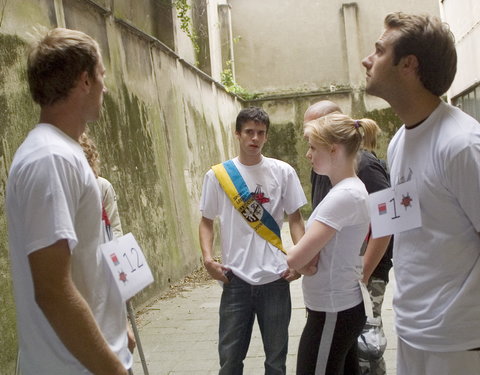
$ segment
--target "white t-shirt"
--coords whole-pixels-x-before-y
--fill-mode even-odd
[[[410,180],[414,180],[418,191],[422,222],[422,227],[395,235],[393,258],[396,281],[394,296],[394,306],[396,317],[396,327],[399,337],[413,347],[430,351],[459,351],[480,347],[480,235],[480,124],[457,108],[441,102],[432,114],[418,127],[411,129],[401,128],[391,141],[388,150],[392,186]]]
[[[344,311],[361,303],[362,297],[359,282],[362,276],[362,259],[361,252],[362,246],[368,232],[370,220],[368,209],[368,193],[362,181],[357,177],[351,177],[343,180],[336,184],[314,210],[307,222],[307,231],[314,220],[324,223],[337,231],[333,237],[320,252],[317,272],[313,275],[303,277],[303,292],[305,304],[308,308],[315,311],[332,312]]]
[[[212,220],[218,216],[220,220],[220,224],[222,255],[222,263],[233,270],[234,274],[250,284],[257,285],[265,284],[279,279],[281,274],[288,268],[285,254],[258,235],[247,223],[241,214],[236,210],[218,182],[213,170],[209,170],[205,176],[200,207],[203,216]],[[263,195],[263,206],[272,216],[281,229],[285,213],[290,214],[297,210],[306,203],[306,198],[295,170],[288,164],[282,161],[266,157],[262,157],[261,163],[253,166],[247,166],[240,163],[236,157],[233,161],[252,193],[256,192]]]
[[[27,256],[62,239],[68,240],[72,258],[72,277],[76,286],[89,305],[100,328],[111,348],[118,356],[126,368],[131,367],[132,357],[127,348],[126,319],[126,309],[118,292],[113,286],[114,280],[109,274],[98,249],[101,224],[101,205],[97,183],[80,145],[57,128],[49,124],[39,124],[29,134],[16,153],[11,167],[7,184],[6,204],[8,217],[9,240],[21,354],[20,364],[23,375],[43,374],[56,375],[84,375],[89,373],[64,346],[35,302],[33,284]]]
[[[98,175],[97,181],[100,191],[101,201],[104,207],[110,223],[113,236],[116,238],[123,236],[123,232],[119,215],[117,203],[117,196],[115,191],[111,183],[106,179]]]

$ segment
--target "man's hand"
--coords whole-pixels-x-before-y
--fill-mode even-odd
[[[209,219],[203,216],[199,225],[199,233],[200,245],[202,250],[203,260],[204,265],[207,271],[213,279],[228,283],[229,281],[225,274],[229,269],[225,267],[213,258],[213,243],[214,237],[213,224],[213,220]]]
[[[133,354],[134,350],[136,346],[136,341],[132,328],[128,322],[127,325],[127,329],[128,343],[128,347],[129,351]]]
[[[218,262],[211,258],[208,258],[204,260],[204,265],[207,271],[213,279],[221,281],[225,283],[228,283],[229,281],[225,275],[225,272],[229,270],[228,269]]]
[[[297,279],[302,275],[293,269],[288,269],[284,271],[281,276],[282,278],[289,282],[293,281]]]

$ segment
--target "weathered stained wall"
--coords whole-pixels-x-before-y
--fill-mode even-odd
[[[199,214],[198,204],[204,172],[214,163],[232,156],[235,152],[232,124],[241,106],[240,102],[221,87],[155,39],[140,30],[155,30],[148,18],[138,28],[129,22],[141,16],[130,8],[132,4],[125,1],[118,2],[117,14],[113,10],[116,1],[48,0],[2,0],[0,6],[6,4],[0,28],[0,125],[0,209],[0,312],[0,373],[11,374],[16,350],[14,308],[8,259],[6,221],[3,213],[5,182],[14,151],[38,119],[38,108],[31,100],[28,92],[25,69],[28,32],[32,32],[32,26],[41,25],[50,28],[58,25],[85,31],[99,41],[107,71],[106,81],[108,92],[105,97],[103,114],[98,122],[90,124],[89,128],[98,145],[102,161],[102,175],[112,182],[118,194],[118,203],[124,231],[133,233],[144,250],[156,282],[134,300],[135,305],[141,304],[174,281],[178,280],[198,266],[201,255],[197,239]],[[123,13],[129,19],[119,19]]]
[[[374,43],[383,28],[383,20],[386,14],[393,11],[419,12],[439,15],[438,0],[408,0],[404,1],[388,0],[379,1],[363,0],[350,1],[340,0],[283,0],[280,7],[277,0],[244,0],[231,2],[232,12],[233,38],[241,38],[234,46],[237,67],[236,72],[238,82],[249,91],[267,93],[313,91],[327,88],[332,84],[338,87],[350,86],[352,82],[352,71],[359,69],[363,72],[360,63],[361,58],[373,51]],[[359,58],[355,66],[349,66],[348,56],[352,49],[358,49]],[[356,7],[355,18],[350,18],[349,10]],[[355,28],[354,34],[348,29]]]
[[[7,225],[4,210],[5,184],[8,170],[13,154],[27,131],[25,125],[29,123],[34,123],[38,117],[38,113],[32,105],[28,89],[25,83],[25,72],[23,67],[25,62],[25,42],[17,36],[0,34],[0,117],[1,121],[0,130],[0,249],[0,334],[2,338],[0,346],[0,373],[9,374],[14,373],[12,360],[16,354],[15,309],[13,302],[12,293],[12,284],[10,274],[8,252]]]
[[[478,48],[480,41],[480,2],[473,0],[443,0],[441,4],[443,16],[443,20],[448,23],[455,37],[458,61],[457,69],[457,73],[449,92],[449,98],[454,97],[475,86],[480,84],[480,49]]]
[[[234,43],[236,81],[249,92],[269,96],[288,93],[315,93],[329,95],[338,91],[350,90],[353,112],[357,113],[387,107],[387,102],[364,94],[365,69],[361,66],[361,59],[373,51],[374,43],[383,29],[383,20],[386,14],[395,11],[426,13],[439,15],[438,0],[384,0],[380,1],[362,0],[351,1],[339,0],[283,0],[280,7],[277,0],[244,0],[231,2],[233,38],[239,42]]]

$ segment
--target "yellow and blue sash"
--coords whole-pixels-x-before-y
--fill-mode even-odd
[[[278,224],[268,211],[258,202],[255,199],[233,161],[230,160],[220,164],[213,166],[212,169],[221,186],[237,211],[239,211],[242,216],[253,230],[264,239],[286,254],[282,244],[280,230]]]

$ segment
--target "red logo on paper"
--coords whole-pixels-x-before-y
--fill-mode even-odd
[[[119,273],[119,280],[123,282],[124,283],[125,283],[129,280],[127,280],[127,275],[126,273],[122,271],[122,272]]]
[[[387,208],[386,203],[382,203],[378,204],[378,211],[379,215],[382,215],[387,213]]]
[[[116,266],[120,264],[118,260],[117,255],[114,253],[113,252],[110,256],[112,261],[114,264]]]
[[[401,205],[403,205],[407,210],[407,207],[411,207],[412,198],[410,197],[408,193],[407,194],[406,196],[402,195]]]

